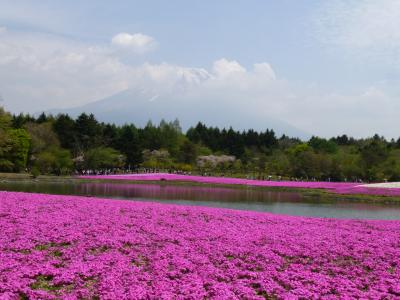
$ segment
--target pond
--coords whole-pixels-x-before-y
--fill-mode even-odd
[[[0,190],[71,195],[79,195],[131,200],[150,201],[179,204],[229,208],[233,209],[266,212],[289,215],[324,217],[347,219],[373,219],[400,220],[400,204],[390,204],[368,203],[348,200],[328,200],[323,198],[313,199],[306,198],[302,193],[294,192],[265,190],[253,188],[236,188],[182,185],[154,184],[99,183],[69,182],[13,181],[9,182],[0,182]]]

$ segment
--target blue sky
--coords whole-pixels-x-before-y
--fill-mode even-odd
[[[149,53],[146,57],[130,58],[135,62],[147,60],[157,63],[164,62],[195,67],[209,66],[213,61],[222,57],[230,57],[241,62],[245,66],[250,66],[256,61],[269,61],[288,79],[325,80],[329,83],[332,79],[331,72],[351,71],[348,65],[336,57],[321,52],[321,45],[314,35],[313,18],[319,7],[318,1],[226,1],[119,1],[115,4],[108,1],[41,1],[39,5],[31,1],[15,6],[12,0],[6,6],[13,7],[14,11],[28,7],[29,11],[27,19],[22,12],[21,17],[9,16],[4,11],[2,15],[2,23],[19,30],[45,32],[85,42],[107,44],[112,36],[119,32],[142,32],[155,37],[161,46],[158,52]],[[333,76],[337,82],[347,82],[340,76]],[[334,69],[326,73],[325,67]]]
[[[176,90],[177,82],[181,85],[182,77],[190,82],[187,88],[215,101],[217,95],[221,98],[239,95],[234,105],[261,107],[265,115],[281,119],[304,130],[326,136],[347,132],[359,136],[368,136],[377,132],[393,138],[400,135],[398,118],[393,112],[399,109],[400,35],[400,3],[395,0],[338,0],[322,1],[310,0],[288,1],[93,1],[0,1],[0,87],[0,93],[4,99],[3,105],[13,111],[35,112],[39,110],[82,105],[109,96],[125,89],[146,87],[160,93],[180,93]],[[260,73],[253,64],[261,64],[267,67]]]

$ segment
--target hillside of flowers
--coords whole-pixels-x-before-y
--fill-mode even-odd
[[[222,177],[202,176],[185,175],[162,173],[145,173],[143,174],[106,175],[92,175],[80,176],[80,178],[87,179],[125,180],[138,181],[184,181],[200,183],[219,184],[256,186],[263,187],[303,188],[308,189],[322,189],[341,194],[354,194],[367,195],[390,196],[400,196],[400,188],[373,188],[364,186],[359,183],[337,182],[325,182],[303,181],[278,181],[256,180],[237,178]]]
[[[382,221],[340,220],[284,216],[262,213],[200,207],[196,207],[80,197],[4,192],[0,192],[0,299],[239,299],[335,299],[340,298],[399,299],[400,292],[400,221]]]

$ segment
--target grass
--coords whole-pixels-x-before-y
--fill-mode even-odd
[[[71,180],[71,179],[75,180],[75,178],[71,176],[67,175],[63,176],[47,175],[41,175],[36,178],[33,178],[32,174],[26,173],[1,173],[0,171],[0,181],[16,180],[43,181],[54,181]]]

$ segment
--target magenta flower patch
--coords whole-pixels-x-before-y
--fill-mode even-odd
[[[281,216],[272,214],[199,207],[189,207],[163,204],[65,196],[4,192],[0,192],[0,299],[7,299],[179,299],[296,299],[377,298],[396,299],[400,298],[400,221],[376,221],[342,220]]]

